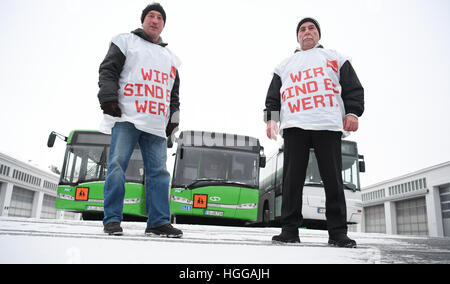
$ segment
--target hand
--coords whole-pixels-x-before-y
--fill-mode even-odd
[[[171,123],[169,122],[166,128],[167,146],[167,148],[172,148],[173,146],[173,139],[174,135],[178,130],[179,123]]]
[[[178,130],[179,123],[173,123],[169,122],[167,125],[166,130],[166,137],[169,137],[173,135],[171,134],[175,134]]]
[[[117,101],[113,101],[109,102],[106,102],[101,104],[101,109],[102,109],[104,114],[107,114],[114,117],[121,117],[122,113],[118,103]]]
[[[357,117],[353,115],[346,115],[344,119],[343,126],[345,131],[357,131],[359,126],[359,122]]]
[[[276,141],[277,139],[277,135],[279,131],[277,122],[272,120],[271,120],[267,122],[267,124],[266,133],[268,138]]]

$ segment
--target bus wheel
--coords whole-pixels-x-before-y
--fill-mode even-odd
[[[83,220],[96,221],[103,220],[104,217],[103,212],[82,212],[82,218]]]

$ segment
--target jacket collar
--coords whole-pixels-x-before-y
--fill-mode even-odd
[[[314,48],[322,48],[324,47],[320,44],[318,42]],[[300,52],[304,51],[299,47],[297,48],[296,49],[294,53]]]
[[[144,30],[141,28],[139,28],[131,32],[132,33],[147,41],[151,43],[153,43],[150,38],[149,38],[147,34],[145,34]],[[158,42],[156,44],[161,46],[164,47],[168,45],[168,44],[163,42],[161,35],[158,39]]]

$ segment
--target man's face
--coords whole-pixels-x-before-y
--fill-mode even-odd
[[[154,43],[156,43],[164,27],[164,21],[162,16],[160,12],[153,10],[151,10],[146,16],[142,25],[144,31],[151,39]]]
[[[312,48],[318,43],[320,38],[319,35],[318,31],[315,25],[311,22],[304,22],[300,27],[298,34],[298,41],[300,44],[302,50],[307,50]]]

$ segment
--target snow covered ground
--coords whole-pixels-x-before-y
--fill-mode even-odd
[[[104,234],[102,223],[98,221],[43,220],[3,217],[0,217],[0,263],[152,263],[159,264],[266,264],[339,263],[382,263],[415,262],[414,256],[409,261],[397,254],[386,254],[386,248],[407,248],[410,252],[413,245],[413,251],[428,250],[423,244],[412,245],[405,236],[393,236],[381,234],[349,233],[358,243],[358,248],[352,249],[329,247],[327,244],[328,236],[326,231],[300,230],[301,244],[281,246],[271,244],[271,237],[280,232],[280,228],[235,227],[179,224],[175,226],[183,230],[184,236],[180,239],[173,239],[150,237],[144,235],[146,223],[123,222],[124,236],[109,236]],[[450,263],[450,250],[444,250],[444,263]]]

